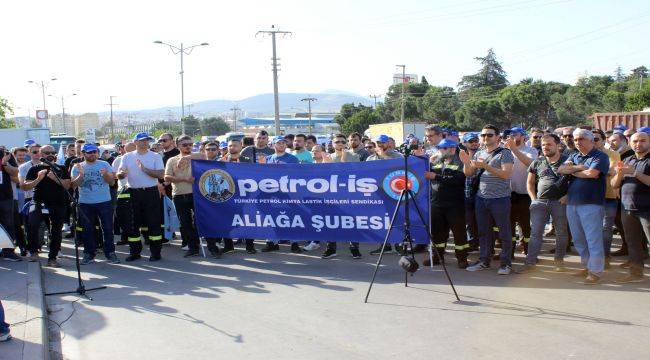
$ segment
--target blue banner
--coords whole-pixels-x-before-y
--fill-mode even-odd
[[[404,159],[394,159],[366,162],[310,164],[270,164],[230,163],[217,161],[193,160],[192,165],[196,221],[200,237],[248,238],[273,240],[383,242],[404,185]],[[429,219],[428,201],[429,188],[423,175],[428,166],[428,159],[409,156],[409,186],[415,195],[415,200],[427,223]],[[428,243],[425,224],[420,220],[412,200],[409,200],[412,239],[418,243]],[[407,206],[401,205],[389,242],[395,243],[403,240],[404,211]]]

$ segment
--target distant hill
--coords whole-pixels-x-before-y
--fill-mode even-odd
[[[366,97],[361,96],[336,90],[326,93],[279,93],[280,113],[288,113],[307,112],[308,103],[299,100],[310,96],[317,99],[312,105],[312,112],[337,113],[344,103],[359,103],[371,106],[372,100]],[[193,103],[190,112],[199,116],[210,116],[231,113],[230,109],[237,105],[248,116],[274,116],[274,101],[272,92],[253,96],[236,101],[226,100],[209,100]],[[165,118],[170,112],[177,115],[180,111],[179,106],[163,107],[163,108],[116,112],[117,116],[128,113],[135,115],[137,119]],[[107,117],[109,112],[102,112],[99,117]]]

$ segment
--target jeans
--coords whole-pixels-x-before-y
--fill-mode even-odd
[[[94,257],[96,252],[97,246],[95,235],[95,226],[97,218],[100,224],[103,236],[103,247],[106,257],[115,252],[115,248],[113,236],[113,208],[112,201],[108,201],[94,204],[89,204],[79,203],[79,219],[81,227],[81,237],[84,244],[84,254]]]
[[[500,259],[501,266],[511,265],[512,237],[511,238],[510,215],[511,202],[510,197],[495,198],[489,199],[477,196],[475,203],[475,211],[479,234],[479,260],[486,265],[490,264],[492,253],[492,224],[499,228],[499,234],[498,238],[501,240],[502,244]]]
[[[5,315],[3,306],[1,300],[0,302],[0,334],[7,334],[5,333],[9,332],[9,324],[5,322]]]
[[[13,199],[14,198],[0,201],[0,222],[6,231],[8,236],[12,239],[12,241],[16,239],[15,235],[14,212],[14,201]],[[3,253],[13,253],[14,248],[1,249]]]
[[[549,218],[551,216],[556,235],[555,252],[554,260],[559,261],[563,260],[565,255],[568,241],[568,235],[566,211],[566,206],[561,204],[556,200],[537,199],[532,201],[529,209],[531,221],[531,233],[526,260],[526,264],[533,265],[537,263],[537,258],[540,252],[542,244],[545,225],[548,223]]]
[[[190,251],[199,251],[199,238],[197,229],[194,220],[195,216],[194,209],[193,196],[190,192],[190,194],[177,195],[173,197],[173,200],[180,223],[180,229],[182,242],[188,245]]]
[[[644,236],[650,240],[650,213],[641,213],[637,212],[623,211],[622,218],[623,226],[627,235],[626,240],[627,240],[630,266],[630,273],[642,274],[644,266],[643,258],[644,256],[643,240]]]
[[[616,199],[606,199],[604,210],[603,229],[603,233],[604,253],[606,258],[610,256],[611,251],[611,247],[613,236],[613,228],[617,214],[618,205],[619,201]]]
[[[478,244],[479,239],[475,213],[475,198],[474,197],[470,198],[465,198],[465,218],[467,238],[469,243],[474,244]]]
[[[604,205],[583,204],[581,205],[567,205],[567,217],[573,239],[574,245],[581,257],[581,263],[594,275],[601,276],[604,270],[604,257],[603,234],[602,227],[604,215]]]
[[[56,259],[61,247],[62,235],[62,228],[66,212],[65,204],[46,204],[48,214],[43,214],[43,210],[41,204],[35,204],[30,210],[28,217],[28,251],[33,254],[38,252],[40,246],[39,229],[42,222],[49,218],[49,242],[50,240],[48,258],[51,259]]]

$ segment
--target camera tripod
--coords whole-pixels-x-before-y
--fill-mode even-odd
[[[401,206],[404,205],[404,218],[402,248],[402,256],[409,257],[411,261],[415,262],[415,254],[413,250],[413,240],[411,234],[410,207],[409,206],[411,198],[422,224],[427,224],[415,200],[415,194],[409,187],[409,182],[408,177],[409,173],[408,166],[408,157],[411,156],[409,147],[405,147],[404,152],[404,187],[401,192],[391,219],[389,228],[384,239],[378,259],[363,303],[367,303],[370,292],[374,283],[392,230],[396,227],[395,222]],[[457,301],[461,301],[450,277],[443,259],[438,248],[434,246],[433,238],[430,231],[426,231],[430,246],[442,266],[447,279]],[[409,272],[405,270],[405,276],[404,285],[408,288],[408,276]]]

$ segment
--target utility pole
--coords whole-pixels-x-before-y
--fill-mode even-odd
[[[114,132],[114,125],[113,110],[113,106],[118,104],[113,103],[113,98],[117,96],[109,96],[109,100],[110,100],[109,104],[104,104],[110,106],[110,116],[111,136],[111,142],[115,141]]]
[[[271,25],[271,30],[259,31],[256,34],[256,36],[260,34],[270,34],[272,39],[272,51],[273,55],[272,60],[272,66],[274,85],[274,97],[275,115],[274,113],[275,121],[275,134],[276,136],[280,134],[279,102],[278,87],[278,78],[277,74],[278,70],[278,60],[276,50],[276,34],[282,34],[284,37],[288,34],[293,34],[289,31],[282,31],[275,29],[275,25]]]
[[[193,104],[189,104],[187,105],[188,111],[188,116],[191,116],[191,108],[195,105]]]
[[[639,74],[639,91],[641,91],[643,84],[643,74]]]
[[[374,107],[376,110],[377,102],[377,98],[381,97],[381,95],[370,95],[368,96],[374,99]]]
[[[406,82],[405,69],[405,65],[395,65],[399,68],[400,66],[402,69],[402,84],[401,105],[401,115],[400,120],[403,124],[404,120],[405,114],[405,94]]]
[[[229,110],[233,111],[233,132],[237,131],[237,111],[241,110],[236,104],[234,107],[229,109]]]
[[[309,97],[301,99],[301,101],[306,101],[308,102],[308,106],[309,130],[309,135],[313,134],[312,133],[312,116],[311,105],[312,101],[317,101],[317,99],[312,97]]]

